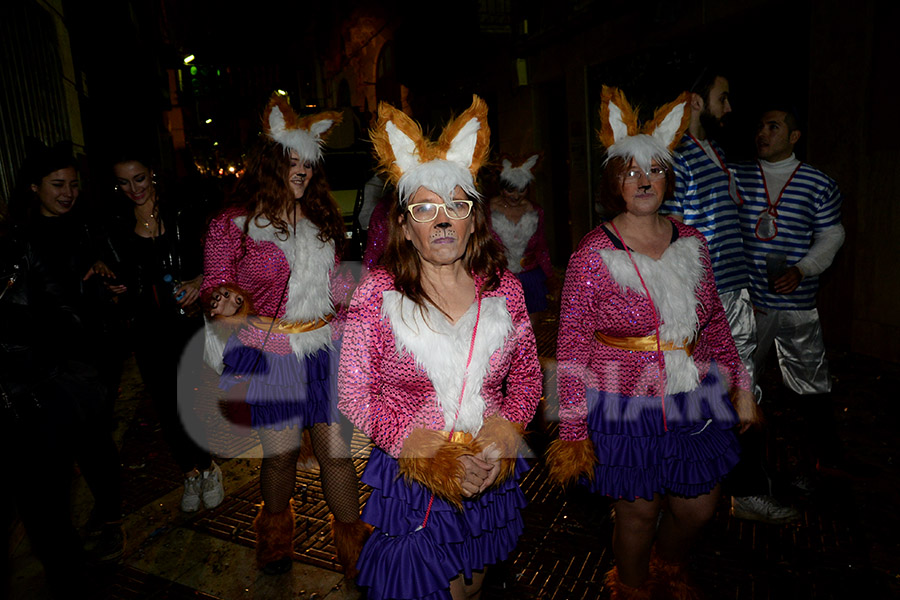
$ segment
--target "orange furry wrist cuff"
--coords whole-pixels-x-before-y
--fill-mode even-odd
[[[481,429],[476,437],[474,442],[478,451],[487,450],[487,455],[498,458],[500,471],[494,485],[501,483],[506,480],[514,474],[516,459],[519,453],[519,447],[523,437],[525,426],[521,424],[512,422],[498,415],[494,415],[485,419]]]
[[[555,440],[550,446],[547,453],[547,462],[550,479],[561,486],[565,486],[576,481],[582,475],[586,476],[589,480],[593,480],[594,474],[594,468],[598,462],[591,439],[569,441]]]
[[[458,442],[448,441],[445,432],[421,428],[413,430],[405,441],[398,458],[399,473],[409,481],[414,481],[423,485],[437,496],[453,504],[458,508],[462,508],[462,482],[463,466],[458,460],[460,456],[476,454],[470,445]]]

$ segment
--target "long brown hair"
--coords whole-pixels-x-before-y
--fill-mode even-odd
[[[269,222],[279,237],[288,238],[290,225],[280,216],[284,209],[298,203],[304,217],[314,224],[319,230],[318,238],[324,242],[333,240],[337,254],[342,251],[344,242],[344,223],[340,210],[332,197],[321,161],[314,164],[310,181],[302,198],[297,201],[289,184],[290,162],[290,151],[279,143],[267,137],[261,137],[248,154],[245,172],[239,181],[234,196],[236,205],[242,208],[248,217],[244,225],[244,234],[248,233],[250,222],[262,218]]]
[[[388,213],[389,233],[385,251],[380,264],[393,275],[396,289],[402,293],[420,307],[424,307],[426,302],[438,306],[423,288],[421,278],[421,257],[411,241],[407,240],[400,224],[410,217],[403,203],[393,202]],[[493,236],[489,228],[483,202],[474,200],[471,216],[474,220],[473,232],[469,238],[462,260],[466,270],[475,276],[483,277],[485,281],[479,292],[493,291],[499,287],[501,275],[507,264],[503,247]]]

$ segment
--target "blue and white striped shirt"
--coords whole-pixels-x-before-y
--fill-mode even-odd
[[[764,176],[759,162],[734,164],[733,168],[743,203],[739,211],[750,278],[750,291],[753,304],[766,308],[788,310],[809,310],[815,308],[815,299],[818,289],[818,276],[803,277],[796,290],[789,294],[778,294],[768,290],[767,257],[784,256],[786,266],[793,266],[806,255],[812,244],[814,235],[828,228],[840,224],[842,198],[836,182],[820,171],[804,163],[800,163],[786,184],[780,196],[769,201]],[[767,240],[760,238],[769,237],[758,226],[763,215],[773,216],[776,228],[774,237]]]
[[[708,156],[703,147],[688,132],[682,139],[674,155],[674,162],[676,182],[674,198],[667,199],[661,207],[660,212],[680,217],[684,223],[698,229],[707,239],[712,266],[718,292],[723,293],[748,287],[749,283],[744,255],[738,210],[738,199],[733,199],[729,189],[729,173],[724,167],[724,155],[719,147],[710,140],[710,145],[720,159],[721,164]]]

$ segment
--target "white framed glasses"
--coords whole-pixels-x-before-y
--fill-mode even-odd
[[[667,173],[667,168],[660,166],[651,166],[651,168],[646,172],[640,169],[636,168],[626,170],[621,176],[623,183],[628,184],[633,184],[638,183],[643,175],[646,175],[649,181],[658,181],[665,178]]]
[[[466,219],[471,213],[473,202],[472,200],[454,200],[449,203],[417,203],[408,205],[407,209],[414,221],[421,223],[427,223],[436,219],[440,209],[442,208],[449,219],[458,220]]]

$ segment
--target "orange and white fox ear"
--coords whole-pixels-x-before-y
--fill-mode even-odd
[[[601,127],[598,136],[602,144],[607,148],[624,139],[638,133],[638,122],[637,115],[621,90],[603,85],[601,93],[601,105],[600,109]]]
[[[333,127],[341,122],[343,118],[343,113],[336,111],[327,111],[318,114],[305,117],[298,120],[298,128],[306,130],[314,137],[318,139],[324,139]]]
[[[487,121],[487,105],[479,96],[473,95],[472,105],[449,124],[442,133],[437,144],[439,155],[443,154],[444,159],[462,165],[468,169],[474,178],[486,160],[489,152],[490,130]]]
[[[341,122],[342,116],[341,112],[330,111],[299,118],[285,98],[277,95],[273,95],[263,115],[263,127],[266,134],[272,139],[286,148],[295,151],[302,160],[314,162],[318,162],[322,157],[321,146],[328,131],[336,124]]]
[[[392,184],[396,185],[402,175],[420,165],[424,160],[427,148],[427,144],[420,127],[407,115],[400,110],[382,101],[378,108],[378,118],[374,127],[370,132],[370,138],[373,143],[375,152],[379,160],[379,168],[387,174]]]
[[[677,146],[690,123],[690,92],[683,92],[677,99],[660,107],[655,111],[653,119],[644,126],[644,133],[652,136],[671,151]]]
[[[535,154],[531,156],[525,161],[524,161],[521,167],[529,171],[533,169],[537,163],[540,157],[540,154]]]

